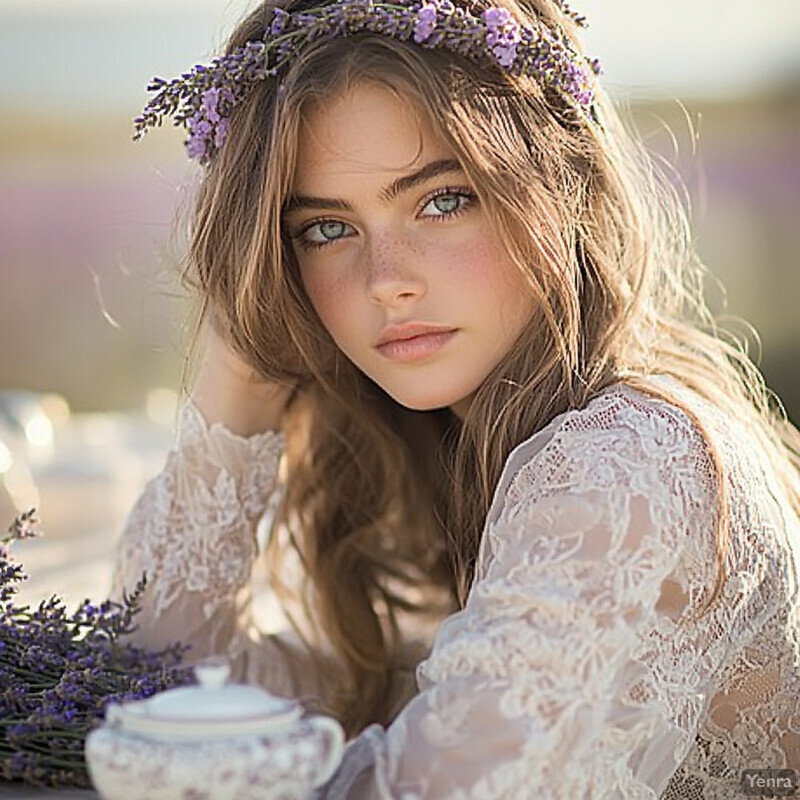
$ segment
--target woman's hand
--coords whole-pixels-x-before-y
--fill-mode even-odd
[[[235,434],[246,436],[270,430],[280,430],[284,411],[292,392],[291,388],[267,381],[241,359],[224,340],[213,324],[207,327],[206,348],[191,394],[192,398],[209,424],[219,421]]]

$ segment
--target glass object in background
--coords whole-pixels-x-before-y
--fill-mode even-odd
[[[32,603],[57,592],[71,607],[86,597],[106,596],[110,584],[111,560],[116,534],[147,479],[160,469],[172,437],[172,425],[177,396],[173,390],[155,389],[148,394],[146,406],[137,412],[71,412],[64,397],[27,392],[0,392],[0,507],[6,526],[19,512],[36,507],[44,537],[18,542],[15,551],[30,578],[20,587],[21,598]]]

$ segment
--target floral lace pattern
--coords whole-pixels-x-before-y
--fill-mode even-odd
[[[130,549],[137,550],[142,567],[147,570],[154,612],[158,617],[183,591],[206,596],[203,613],[208,619],[249,577],[255,546],[251,530],[258,515],[264,511],[275,489],[278,460],[283,450],[283,437],[270,432],[247,439],[234,435],[221,425],[207,426],[198,409],[190,401],[183,409],[179,434],[180,445],[170,452],[165,470],[134,509],[127,525],[127,538],[118,565],[130,565],[138,559],[130,558]],[[136,530],[147,527],[148,535],[144,541],[136,537]],[[115,579],[121,581],[126,570],[117,569]]]
[[[704,434],[679,408],[621,385],[610,387],[583,408],[560,415],[510,454],[485,527],[473,588],[464,608],[442,622],[428,657],[417,666],[417,690],[388,728],[371,725],[348,745],[339,771],[314,797],[453,800],[623,798],[674,800],[727,800],[738,795],[744,768],[800,768],[800,608],[797,583],[800,524],[773,473],[747,432],[668,378],[653,378],[685,403],[703,424]],[[162,474],[148,487],[125,527],[118,570],[126,584],[143,564],[156,575],[143,637],[188,636],[203,647],[236,642],[242,623],[238,604],[255,551],[251,522],[268,501],[282,442],[274,434],[242,441],[214,425],[208,431],[190,408],[184,412],[184,431]],[[704,436],[713,441],[727,481],[731,542],[726,556],[727,578],[720,601],[705,616],[692,616],[710,596],[717,574],[715,530],[718,508],[715,468]],[[306,660],[277,658],[269,640],[244,645],[250,661],[272,665],[253,675],[271,691],[281,685],[296,695],[311,678]]]
[[[284,435],[270,432],[248,438],[237,436],[220,424],[207,425],[198,408],[188,399],[182,409],[176,442],[161,473],[150,482],[129,515],[118,546],[114,577],[114,592],[130,591],[145,571],[148,579],[138,631],[134,634],[139,644],[156,649],[177,640],[191,645],[190,660],[197,660],[211,653],[226,653],[233,663],[236,676],[241,677],[247,672],[249,585],[253,561],[257,552],[255,527],[277,490],[277,467],[285,445]],[[283,694],[290,692],[288,677],[275,671],[266,681]]]

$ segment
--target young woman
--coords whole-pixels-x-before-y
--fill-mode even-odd
[[[797,580],[800,495],[798,433],[773,407],[756,367],[719,335],[701,299],[700,271],[681,210],[615,116],[575,38],[578,16],[554,0],[457,7],[445,0],[414,6],[347,1],[257,8],[234,33],[225,56],[155,90],[159,93],[138,122],[142,131],[168,114],[187,125],[189,154],[204,164],[187,270],[201,304],[202,358],[183,407],[179,436],[162,473],[150,483],[129,518],[119,549],[117,586],[130,588],[145,570],[149,580],[137,638],[151,648],[182,639],[194,658],[224,652],[239,677],[337,716],[352,739],[341,767],[322,794],[339,798],[729,798],[738,794],[745,769],[800,769],[800,690]],[[272,510],[265,556],[294,633],[268,636],[252,630],[248,609],[258,521]]]

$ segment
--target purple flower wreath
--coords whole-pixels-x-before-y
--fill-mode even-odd
[[[230,53],[213,59],[209,66],[199,65],[170,82],[156,77],[147,88],[156,94],[135,121],[135,139],[140,139],[149,128],[159,126],[164,116],[171,116],[175,125],[183,125],[188,131],[187,149],[189,157],[207,164],[224,145],[228,134],[230,112],[258,81],[276,77],[306,43],[364,33],[385,35],[403,41],[412,41],[423,47],[445,49],[481,63],[487,60],[514,75],[526,74],[537,78],[542,85],[558,91],[586,116],[593,117],[594,81],[600,70],[599,62],[580,56],[564,32],[540,25],[536,28],[520,25],[505,7],[489,7],[478,17],[446,0],[429,0],[423,4],[374,2],[370,0],[339,0],[332,4],[297,12],[275,9],[269,30],[261,41],[250,42]],[[579,26],[586,22],[562,1],[559,7]]]

